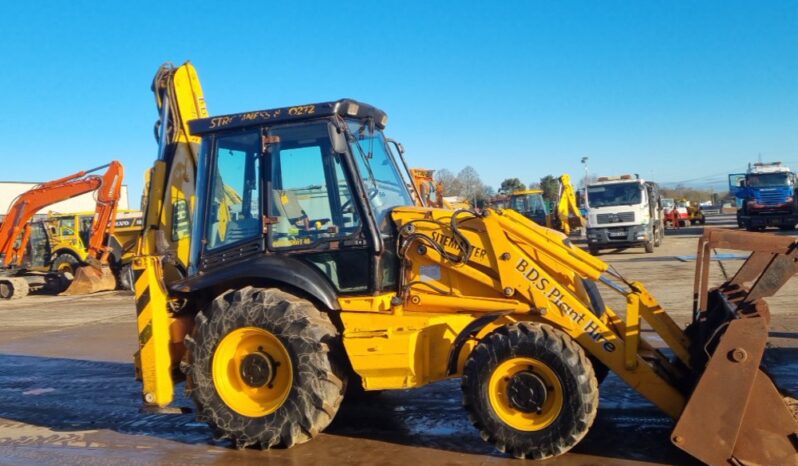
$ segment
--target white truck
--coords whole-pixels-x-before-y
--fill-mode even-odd
[[[652,253],[655,247],[660,245],[664,237],[664,227],[662,203],[658,186],[654,183],[643,180],[637,175],[622,175],[618,176],[604,176],[587,185],[587,242],[589,251],[595,255],[602,249],[617,249],[643,246],[647,253]]]

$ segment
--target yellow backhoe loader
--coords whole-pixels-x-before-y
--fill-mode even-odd
[[[509,207],[540,225],[555,229],[562,232],[567,236],[572,230],[586,227],[586,221],[582,215],[577,204],[576,195],[569,175],[563,174],[558,179],[558,190],[557,199],[554,201],[550,212],[543,196],[543,189],[527,189],[514,192],[509,196]]]
[[[575,191],[571,182],[569,175],[563,174],[558,179],[559,184],[557,201],[555,205],[555,221],[553,222],[555,229],[559,230],[568,235],[575,229],[580,229],[586,227],[586,220],[580,212]]]
[[[789,238],[710,229],[700,241],[693,323],[683,332],[641,284],[618,275],[607,264],[571,245],[561,233],[544,228],[512,211],[445,210],[414,205],[402,172],[383,135],[388,116],[373,106],[350,99],[209,117],[192,66],[161,69],[154,87],[161,116],[159,156],[150,174],[143,235],[134,268],[140,350],[136,361],[148,409],[170,410],[175,384],[184,377],[198,417],[238,447],[287,447],[310,440],[333,420],[349,383],[367,390],[407,389],[450,378],[461,378],[465,409],[484,439],[514,457],[542,459],[566,453],[586,435],[596,416],[600,381],[609,369],[676,421],[673,444],[708,464],[796,464],[796,422],[770,378],[760,369],[770,315],[763,298],[772,295],[796,270],[797,243]],[[707,284],[710,249],[716,247],[754,251],[734,278],[714,288]],[[604,304],[598,286],[626,297],[623,313]],[[669,350],[658,349],[639,333],[644,319]]]

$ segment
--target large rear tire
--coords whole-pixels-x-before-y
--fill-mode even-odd
[[[598,385],[592,365],[582,348],[566,334],[546,324],[519,323],[498,328],[482,340],[471,353],[465,365],[462,381],[465,407],[472,422],[486,441],[494,444],[499,451],[509,453],[517,458],[545,459],[565,453],[578,443],[585,435],[594,421],[598,406]]]
[[[337,358],[342,356],[340,336],[328,317],[310,302],[280,290],[247,287],[239,290],[229,291],[216,298],[207,309],[197,314],[195,329],[186,342],[190,358],[184,369],[187,375],[187,385],[197,407],[197,419],[206,421],[214,429],[216,437],[231,439],[239,449],[253,445],[265,448],[276,446],[287,447],[308,441],[329,425],[341,404],[345,388],[344,372]]]

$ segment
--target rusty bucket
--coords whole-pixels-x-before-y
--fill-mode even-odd
[[[91,265],[87,265],[77,269],[75,276],[70,285],[61,295],[67,296],[89,294],[104,291],[111,291],[116,289],[116,280],[114,275],[109,266],[96,267]]]
[[[691,368],[695,378],[692,392],[672,434],[671,440],[676,446],[709,465],[775,465],[798,466],[798,423],[795,413],[761,365],[767,342],[771,311],[764,299],[776,293],[798,270],[798,241],[788,237],[708,228],[699,243],[694,295],[694,320],[685,331],[691,341]],[[750,255],[734,276],[716,288],[708,289],[710,255],[715,248],[752,251]]]

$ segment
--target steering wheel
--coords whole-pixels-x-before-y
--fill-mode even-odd
[[[352,204],[353,198],[344,203],[341,207],[341,213],[351,213]],[[367,193],[367,197],[370,201],[376,198],[379,194],[379,190],[375,188],[370,188]]]

